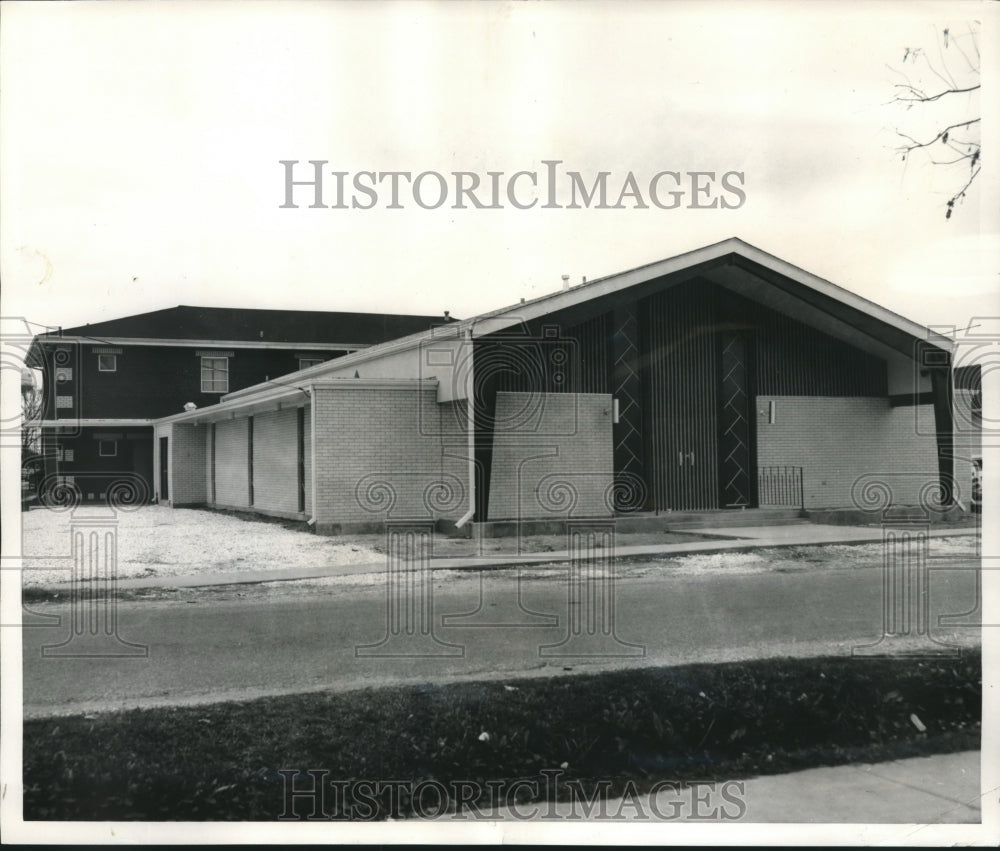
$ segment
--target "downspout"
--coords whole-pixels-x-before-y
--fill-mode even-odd
[[[466,391],[467,395],[467,440],[468,462],[468,483],[469,505],[468,510],[456,523],[456,528],[461,528],[472,519],[475,513],[476,498],[475,477],[475,415],[474,394],[475,390],[474,377],[474,351],[471,325],[467,332],[469,347],[469,365]]]
[[[930,375],[932,388],[939,476],[942,505],[947,508],[954,506],[954,442],[952,368],[950,361],[948,367],[930,369]]]
[[[316,459],[317,431],[316,427],[317,417],[316,411],[317,401],[314,383],[310,384],[305,392],[310,401],[309,407],[310,445],[310,463],[311,473],[309,485],[310,489],[311,515],[307,520],[307,526],[315,531],[316,518],[318,511],[318,491],[317,484],[318,472]]]

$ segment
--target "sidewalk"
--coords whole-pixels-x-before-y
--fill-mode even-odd
[[[743,821],[758,822],[854,823],[977,823],[981,821],[980,790],[980,752],[972,751],[914,758],[871,765],[866,764],[818,768],[789,774],[754,778],[746,781],[747,814]]]
[[[786,774],[761,776],[743,780],[707,782],[688,788],[607,800],[602,808],[594,807],[588,816],[580,800],[538,805],[545,818],[585,818],[593,822],[612,821],[723,824],[776,823],[845,824],[949,824],[981,822],[980,787],[980,751],[969,751],[877,763],[815,768]],[[504,821],[517,818],[517,814],[503,807],[492,814]]]
[[[719,540],[701,540],[689,543],[662,545],[627,545],[614,547],[616,557],[655,558],[731,551],[740,552],[757,549],[832,544],[846,545],[877,543],[883,539],[882,527],[860,527],[814,524],[796,524],[783,526],[729,527],[711,534]],[[367,563],[206,574],[197,573],[171,576],[119,579],[116,586],[121,590],[155,588],[185,588],[260,583],[376,573],[385,570],[386,562]],[[525,565],[562,565],[570,560],[570,554],[566,550],[541,553],[431,558],[431,570],[469,570],[510,568]],[[977,528],[945,528],[930,530],[931,537],[976,536]],[[45,586],[54,590],[70,590],[70,581]],[[416,563],[409,563],[412,569],[416,570]]]

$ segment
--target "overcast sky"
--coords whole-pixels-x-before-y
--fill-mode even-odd
[[[915,156],[905,165],[894,152],[897,128],[922,137],[942,116],[888,105],[901,72],[918,72],[905,48],[922,47],[937,55],[937,34],[946,26],[955,40],[976,17],[983,22],[983,65],[990,90],[996,83],[996,8],[977,3],[533,3],[515,4],[183,3],[14,3],[0,7],[2,244],[3,314],[66,327],[178,304],[473,315],[559,288],[561,275],[599,277],[735,236],[925,324],[966,324],[972,316],[1000,313],[998,193],[985,174],[949,222],[944,203],[968,168],[947,171]],[[499,209],[422,209],[407,198],[406,209],[323,209],[284,209],[283,160],[327,160],[330,171],[488,172],[543,171],[542,160],[552,159],[590,179],[607,170],[613,199],[630,170],[642,185],[660,171],[743,172],[745,203],[737,209]],[[962,120],[979,114],[975,95],[951,104]],[[968,72],[954,47],[940,54],[956,74]],[[996,141],[996,115],[989,114],[985,142]]]

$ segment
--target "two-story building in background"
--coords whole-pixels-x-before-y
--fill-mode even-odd
[[[103,500],[110,482],[133,492],[124,498],[150,502],[156,496],[153,421],[172,414],[212,406],[226,394],[248,387],[277,381],[281,376],[449,321],[449,317],[361,313],[178,306],[38,335],[29,350],[27,366],[42,372],[44,402],[39,430],[46,482],[72,482],[85,500]],[[169,499],[169,493],[158,493],[159,499]]]

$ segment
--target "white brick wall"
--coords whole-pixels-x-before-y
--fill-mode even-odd
[[[488,520],[499,520],[608,516],[608,489],[613,481],[612,397],[605,394],[539,394],[500,392],[497,397],[496,420],[491,469]],[[538,417],[527,415],[537,407]],[[567,496],[573,504],[562,501]]]
[[[203,504],[207,501],[205,470],[207,463],[207,446],[208,426],[185,423],[175,423],[169,444],[170,460],[170,501],[172,505]]]
[[[254,508],[286,512],[298,512],[298,463],[297,412],[295,408],[258,414],[254,418],[253,466],[254,486]]]
[[[224,506],[245,507],[249,505],[248,452],[248,419],[223,420],[216,424],[216,447],[215,464],[216,504]]]
[[[757,398],[757,466],[792,465],[803,467],[805,504],[807,508],[852,508],[852,486],[862,476],[884,479],[891,487],[896,505],[918,505],[920,488],[939,479],[933,410],[931,405],[891,407],[887,399],[851,397],[769,397]],[[964,503],[968,500],[969,464],[956,462],[956,476]],[[768,404],[775,402],[775,423],[768,423]]]
[[[314,509],[317,525],[384,522],[387,513],[375,509],[380,493],[363,489],[359,495],[359,486],[380,478],[394,500],[390,518],[460,517],[466,511],[467,464],[464,458],[451,458],[444,445],[458,446],[455,452],[464,453],[464,433],[458,432],[450,407],[436,403],[436,388],[384,389],[378,388],[340,389],[316,388],[313,395],[317,424],[315,440],[317,504]],[[458,488],[454,500],[446,500],[430,513],[424,499],[427,488],[441,481]],[[454,440],[441,434],[443,428],[457,433]]]

